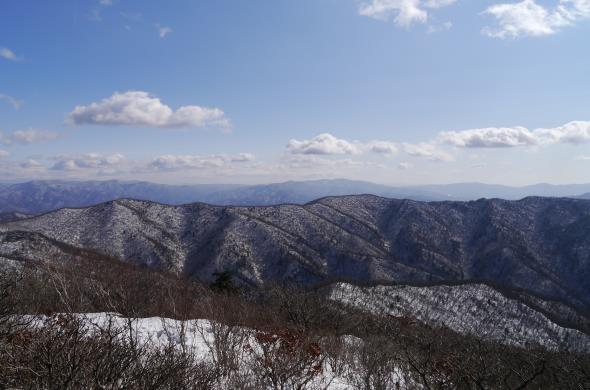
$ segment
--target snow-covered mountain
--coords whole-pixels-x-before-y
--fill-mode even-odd
[[[270,280],[289,280],[310,284],[334,280],[348,280],[360,282],[396,282],[485,281],[512,289],[523,289],[552,298],[564,300],[577,307],[590,308],[590,201],[575,199],[529,198],[519,201],[487,200],[468,202],[441,202],[427,203],[367,196],[327,197],[304,205],[284,205],[268,207],[224,207],[201,204],[170,206],[145,201],[127,200],[112,201],[88,208],[64,209],[27,219],[0,224],[0,232],[34,232],[54,241],[81,248],[92,249],[129,262],[168,270],[206,280],[217,270],[231,270],[244,283],[258,285]],[[0,241],[0,254],[5,251],[6,243]]]

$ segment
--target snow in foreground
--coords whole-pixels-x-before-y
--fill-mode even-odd
[[[122,337],[133,339],[138,345],[153,348],[167,348],[172,346],[192,354],[199,361],[215,364],[217,358],[219,343],[216,343],[216,337],[221,338],[228,335],[223,330],[228,328],[213,321],[201,319],[196,320],[182,321],[158,317],[144,318],[127,318],[115,313],[87,313],[85,314],[75,314],[73,318],[80,320],[88,334],[98,333],[107,329],[113,329]],[[327,360],[324,359],[318,375],[314,379],[311,388],[318,388],[336,390],[355,389],[346,379],[335,374]],[[241,338],[241,344],[238,349],[242,352],[241,357],[242,362],[247,368],[249,360],[262,353],[261,340],[253,329],[236,328]],[[53,317],[41,316],[29,317],[32,326],[40,328],[48,321],[56,318],[55,314]],[[360,340],[352,337],[347,337],[348,341],[355,342]]]

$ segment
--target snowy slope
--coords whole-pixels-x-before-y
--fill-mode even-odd
[[[560,349],[567,347],[582,351],[590,351],[590,336],[577,330],[558,325],[541,312],[535,310],[521,301],[509,298],[489,286],[478,284],[447,286],[418,287],[412,286],[392,286],[360,287],[342,283],[334,286],[330,294],[331,299],[371,313],[416,320],[430,325],[447,327],[460,333],[473,335],[485,339],[508,343],[524,347],[539,344],[552,349]]]

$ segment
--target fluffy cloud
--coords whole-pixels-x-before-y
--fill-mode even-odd
[[[439,149],[435,144],[423,142],[423,143],[414,144],[406,143],[403,144],[404,150],[408,155],[416,157],[420,157],[425,158],[431,161],[438,162],[448,162],[453,160],[452,156],[446,152]]]
[[[532,130],[523,127],[501,128],[491,128],[473,129],[461,131],[451,131],[441,133],[438,139],[441,143],[463,148],[494,148],[541,145],[547,145],[560,143],[581,144],[590,142],[590,121],[574,121],[561,126],[553,128],[543,128]]]
[[[453,22],[448,21],[438,25],[433,25],[429,26],[427,31],[430,35],[436,33],[450,30],[453,26]]]
[[[23,169],[29,171],[34,171],[45,170],[45,166],[39,162],[33,159],[28,159],[18,163],[18,166]]]
[[[533,133],[524,127],[516,127],[512,128],[490,128],[474,129],[462,131],[451,131],[441,133],[439,137],[440,142],[458,147],[479,148],[487,148],[510,147],[537,144],[537,140]]]
[[[11,154],[8,151],[0,149],[0,158],[7,157]]]
[[[337,138],[329,133],[323,133],[309,140],[290,140],[287,145],[287,152],[293,155],[360,155],[370,152],[385,155],[396,155],[401,147],[406,154],[413,156],[425,158],[431,161],[440,162],[445,162],[452,161],[453,157],[448,153],[441,149],[434,143],[426,142],[414,144],[406,143],[400,144],[388,141],[383,141],[375,140],[364,143],[357,141],[353,142]]]
[[[328,133],[323,133],[309,140],[303,140],[301,141],[293,139],[288,142],[287,149],[290,153],[295,154],[318,155],[347,155],[360,154],[361,152],[360,148],[356,145],[346,140],[336,138],[336,137]]]
[[[59,134],[54,132],[42,129],[28,129],[26,130],[20,130],[16,131],[11,134],[10,138],[13,143],[29,144],[38,143],[54,140],[58,138]]]
[[[172,28],[165,26],[161,26],[160,24],[156,24],[155,26],[157,30],[160,37],[160,38],[164,38],[173,31]]]
[[[13,61],[17,61],[20,59],[13,51],[8,48],[3,47],[5,48],[0,48],[0,57]]]
[[[55,162],[51,169],[61,171],[72,171],[88,169],[111,169],[119,166],[124,162],[125,158],[122,154],[115,153],[115,154],[104,155],[96,153],[91,153],[78,156],[69,156],[65,155],[54,157]]]
[[[363,3],[359,10],[360,15],[366,16],[381,20],[388,20],[392,17],[395,24],[401,27],[407,27],[414,23],[425,23],[428,19],[428,10],[431,9],[444,7],[453,4],[457,0],[373,0],[369,3]]]
[[[529,36],[536,37],[554,34],[564,27],[572,25],[579,21],[590,17],[590,0],[560,0],[556,7],[551,9],[545,6],[539,4],[534,0],[524,0],[518,3],[507,3],[492,5],[483,12],[495,18],[497,22],[497,27],[487,27],[483,29],[483,33],[491,37],[504,39],[505,38],[517,38],[523,36]]]
[[[389,155],[393,155],[397,154],[399,149],[397,144],[392,142],[384,141],[371,141],[365,145],[365,148],[374,153]]]
[[[351,141],[340,139],[329,133],[323,133],[309,140],[297,140],[293,139],[288,142],[287,146],[287,150],[290,154],[311,155],[359,155],[367,152],[371,152],[384,155],[396,155],[399,149],[397,144],[392,142],[386,141],[375,140],[364,143],[357,141]]]
[[[162,103],[159,98],[142,91],[129,91],[124,93],[115,93],[110,97],[86,106],[78,106],[67,116],[67,121],[74,125],[101,125],[124,126],[143,126],[159,128],[198,127],[213,126],[229,127],[230,123],[223,111],[217,108],[211,108],[196,106],[183,106],[175,110]]]
[[[29,144],[45,142],[57,139],[59,136],[59,134],[54,132],[42,129],[29,129],[25,130],[21,130],[15,131],[5,136],[1,131],[0,134],[0,144],[8,145],[17,143],[18,144]]]
[[[223,168],[235,163],[241,163],[253,161],[255,157],[254,155],[247,153],[242,153],[234,156],[222,155],[206,155],[202,156],[196,155],[164,155],[154,158],[150,163],[148,168],[156,170],[172,171],[181,170],[202,169]]]
[[[22,106],[23,102],[9,95],[4,94],[0,93],[0,100],[3,100],[10,104],[13,108],[18,110],[21,106]]]
[[[406,162],[400,162],[398,165],[398,169],[403,170],[407,170],[412,168],[414,166],[410,163]]]
[[[532,131],[539,139],[540,143],[549,144],[559,143],[582,144],[590,142],[590,121],[573,121],[561,126],[553,128],[542,128]]]

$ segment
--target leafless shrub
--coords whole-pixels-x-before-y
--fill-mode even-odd
[[[99,326],[92,326],[82,317],[63,314],[59,314],[48,318],[14,335],[9,342],[9,352],[3,360],[0,385],[8,387],[34,389],[156,389],[212,389],[216,380],[214,367],[204,362],[197,361],[193,355],[182,352],[172,345],[162,347],[139,342],[137,337],[129,337],[127,328],[116,326],[111,319]]]
[[[398,373],[400,368],[395,351],[389,338],[383,337],[372,337],[365,340],[357,340],[349,342],[347,354],[349,363],[345,375],[348,381],[357,389],[370,390],[376,390],[399,389],[401,385],[402,379]]]
[[[285,329],[272,332],[257,332],[254,338],[255,342],[249,344],[248,351],[251,356],[251,368],[259,387],[277,390],[296,389],[303,389],[310,388],[312,382],[322,374],[324,358],[320,345],[314,338],[293,330]]]

